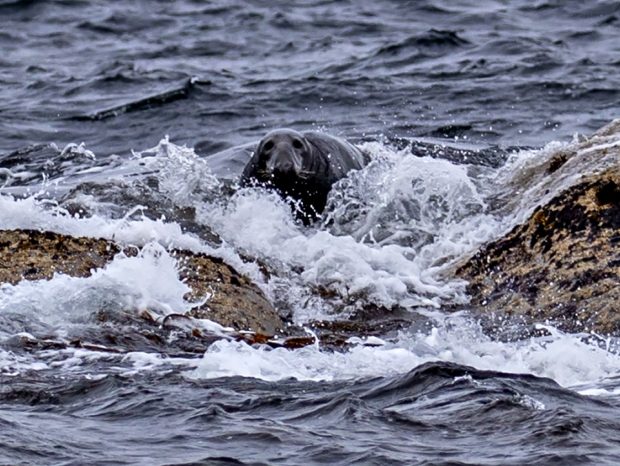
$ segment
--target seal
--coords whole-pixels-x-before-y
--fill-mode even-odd
[[[368,158],[361,150],[343,139],[317,132],[307,132],[301,133],[291,129],[278,129],[268,133],[259,143],[241,175],[241,186],[261,185],[275,189],[284,197],[292,201],[300,218],[306,223],[310,223],[318,218],[324,210],[329,192],[333,184],[344,177],[352,170],[359,170],[367,164]]]

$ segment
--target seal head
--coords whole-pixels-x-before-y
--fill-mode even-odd
[[[251,171],[251,175],[254,179],[265,182],[294,177],[303,177],[303,171],[310,167],[304,167],[310,159],[312,148],[303,135],[293,130],[285,129],[270,132],[260,141],[251,162],[244,171],[244,175]]]
[[[365,163],[365,158],[359,149],[345,141],[335,137],[315,132],[300,133],[290,129],[278,129],[267,134],[259,143],[250,160],[245,167],[241,179],[242,185],[258,184],[273,188],[295,204],[298,215],[306,224],[317,219],[325,208],[327,197],[333,183],[344,177],[352,169],[361,169]]]

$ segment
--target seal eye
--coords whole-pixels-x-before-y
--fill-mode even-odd
[[[302,142],[298,139],[294,139],[292,143],[293,147],[297,149],[302,149],[303,147],[303,146]]]
[[[273,141],[270,140],[265,143],[263,148],[264,148],[265,151],[270,151],[274,146],[274,145]]]

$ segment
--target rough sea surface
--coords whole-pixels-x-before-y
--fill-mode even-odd
[[[620,116],[620,3],[616,1],[294,1],[56,1],[0,0],[0,228],[40,228],[68,234],[104,237],[143,248],[137,257],[120,256],[89,278],[55,277],[51,280],[0,286],[0,465],[385,464],[620,464],[620,357],[616,338],[563,334],[544,321],[548,336],[516,341],[494,341],[467,312],[449,313],[448,307],[466,309],[465,285],[444,275],[448,266],[525,219],[542,199],[565,187],[518,176],[524,168],[532,172],[579,133],[587,135]],[[409,311],[412,327],[338,353],[315,346],[293,351],[221,341],[196,354],[182,350],[173,331],[162,345],[139,338],[147,330],[138,313],[146,307],[162,315],[189,310],[175,264],[164,248],[170,245],[217,255],[253,278],[280,310],[300,325],[312,320],[339,318],[372,305]],[[277,127],[324,131],[358,143],[373,158],[369,166],[335,186],[322,221],[310,227],[297,223],[287,204],[270,192],[254,188],[235,189],[239,148]],[[441,152],[412,154],[412,140],[468,149],[471,157],[455,161]],[[67,343],[77,339],[102,347],[75,348]],[[119,352],[103,350],[113,340]],[[426,325],[413,325],[421,315]]]

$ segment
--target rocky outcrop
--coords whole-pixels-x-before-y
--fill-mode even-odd
[[[571,332],[587,331],[616,335],[620,335],[620,136],[594,148],[592,141],[612,135],[620,135],[620,122],[616,121],[573,151],[560,151],[547,162],[548,167],[543,171],[544,177],[554,177],[567,162],[581,163],[571,158],[587,157],[593,160],[597,156],[606,158],[606,162],[593,173],[580,178],[543,205],[537,207],[527,221],[515,227],[503,237],[485,246],[457,270],[457,275],[467,280],[472,309],[481,313],[520,318],[527,323],[548,322],[563,330]]]
[[[179,262],[179,276],[191,289],[188,299],[194,301],[210,296],[206,303],[191,311],[190,316],[209,319],[227,327],[274,335],[285,329],[285,323],[255,284],[218,258],[182,250],[174,250],[170,252]],[[69,236],[55,233],[30,230],[0,230],[0,283],[16,284],[22,280],[51,279],[55,272],[76,277],[88,277],[97,269],[103,267],[122,251],[129,256],[137,254],[136,248],[124,248],[113,242],[102,239]]]
[[[173,250],[169,253],[178,260],[179,277],[192,290],[184,297],[190,302],[199,302],[207,297],[206,302],[185,314],[175,313],[162,316],[148,309],[126,310],[121,313],[101,308],[95,317],[97,325],[84,334],[67,340],[18,338],[13,344],[20,348],[41,349],[75,347],[114,352],[156,350],[165,352],[178,351],[201,354],[214,341],[221,338],[243,340],[250,344],[264,344],[274,347],[297,348],[317,343],[316,336],[320,339],[323,348],[347,348],[349,337],[379,335],[408,326],[408,320],[387,311],[366,315],[355,321],[315,322],[307,324],[315,333],[310,335],[305,329],[284,320],[255,284],[218,258],[183,250]],[[46,231],[24,230],[0,230],[0,283],[16,284],[23,280],[48,280],[55,274],[64,274],[75,277],[88,277],[96,270],[104,267],[119,253],[134,257],[139,251],[134,247],[124,247],[112,241],[87,237],[75,237]],[[234,330],[220,333],[207,330],[197,319],[207,319]],[[170,340],[171,332],[176,335]]]
[[[488,244],[453,270],[456,276],[467,280],[471,302],[468,308],[483,317],[481,321],[492,325],[494,315],[498,317],[495,335],[506,336],[506,318],[529,324],[548,322],[565,331],[589,331],[620,336],[620,121],[616,121],[593,136],[535,159],[505,181],[504,192],[490,202],[492,212],[506,219],[513,213],[533,213],[502,237]],[[186,314],[157,315],[149,310],[130,310],[125,316],[104,310],[97,317],[102,323],[96,331],[70,341],[25,342],[25,346],[65,345],[84,346],[101,345],[121,351],[146,348],[153,344],[159,348],[200,353],[216,338],[227,338],[291,348],[315,344],[315,338],[282,318],[256,285],[218,258],[182,250],[170,250],[178,262],[179,276],[191,289],[185,299],[192,302],[205,302]],[[0,230],[0,284],[51,278],[56,273],[85,278],[105,266],[118,254],[135,255],[139,250],[104,239],[86,238],[29,230]],[[352,337],[374,337],[426,325],[425,321],[413,317],[413,313],[369,306],[345,321],[309,323],[324,348],[346,348]],[[206,332],[196,319],[207,319],[236,330],[223,334]],[[532,333],[526,324],[519,332],[507,336],[520,338]],[[533,198],[540,206],[525,205]],[[184,333],[184,341],[176,333]]]

